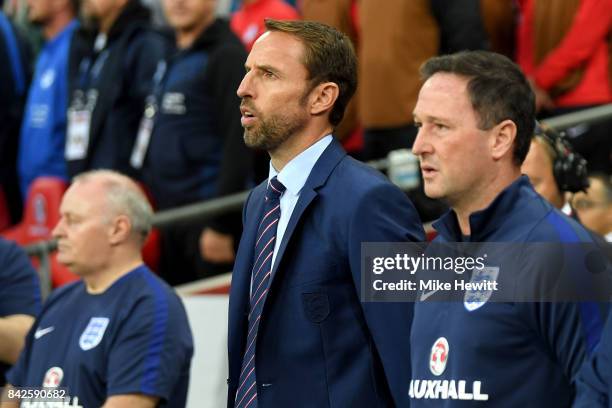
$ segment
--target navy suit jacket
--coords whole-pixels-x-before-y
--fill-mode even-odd
[[[405,195],[378,172],[349,157],[335,139],[321,155],[308,178],[291,217],[276,257],[269,290],[262,312],[256,345],[256,367],[259,408],[312,407],[408,407],[408,389],[410,378],[409,332],[412,318],[412,303],[360,303],[361,242],[391,242],[424,241],[424,233],[417,212]],[[251,273],[256,232],[262,213],[267,180],[252,191],[245,205],[243,215],[244,229],[237,255],[231,286],[229,312],[229,380],[228,407],[233,408],[247,332]]]

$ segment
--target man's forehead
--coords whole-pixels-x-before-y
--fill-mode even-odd
[[[100,187],[100,184],[93,180],[86,181],[78,181],[72,184],[63,196],[61,206],[61,210],[80,210],[85,211],[101,204],[103,197],[103,191]]]
[[[447,73],[437,73],[425,81],[419,93],[414,112],[414,116],[429,116],[440,119],[448,118],[465,114],[464,108],[468,108],[473,109],[467,93],[467,79],[458,75]]]
[[[286,62],[293,59],[301,64],[304,46],[301,41],[295,36],[283,32],[273,31],[267,31],[255,42],[247,59],[247,62],[255,63],[259,60],[265,59],[267,63]]]
[[[467,86],[469,82],[468,78],[457,74],[446,72],[437,72],[425,81],[421,91],[432,92],[441,92],[457,94],[467,93]]]

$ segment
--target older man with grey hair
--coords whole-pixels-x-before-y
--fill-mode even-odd
[[[181,407],[185,405],[193,347],[191,333],[183,305],[174,291],[143,264],[141,249],[151,227],[152,211],[144,195],[131,179],[113,171],[99,170],[84,173],[77,177],[62,199],[60,220],[52,233],[58,241],[58,260],[83,279],[58,290],[49,297],[27,338],[25,348],[16,364],[6,377],[11,386],[5,391],[2,408],[18,405],[19,401],[35,395],[24,391],[39,388],[47,392],[43,397],[54,396],[71,406],[138,407],[170,406]]]

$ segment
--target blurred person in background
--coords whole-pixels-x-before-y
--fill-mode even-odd
[[[127,177],[109,170],[98,170],[78,175],[63,197],[60,209],[61,217],[52,234],[58,241],[58,261],[83,279],[54,291],[44,305],[26,339],[26,345],[17,362],[7,374],[7,385],[0,408],[17,407],[20,402],[7,398],[11,387],[58,388],[66,390],[61,400],[68,406],[103,407],[110,408],[185,407],[193,348],[191,332],[183,304],[175,292],[144,265],[141,256],[141,249],[151,228],[152,210],[146,198],[136,184]]]
[[[5,372],[11,365],[15,363],[23,347],[25,338],[41,308],[41,294],[38,276],[27,255],[17,244],[0,238],[0,388],[5,384]]]
[[[24,104],[26,99],[29,82],[30,74],[28,61],[30,57],[30,49],[28,44],[4,13],[0,12],[0,61],[4,62],[0,66],[0,191],[0,195],[5,197],[11,223],[17,223],[21,217],[22,203],[17,174],[17,153],[19,142],[19,128],[21,124]]]
[[[612,26],[612,0],[519,0],[517,4],[519,13],[517,29],[516,60],[528,77],[536,96],[536,106],[540,117],[554,116],[612,102],[612,71],[610,63],[610,34]],[[589,163],[589,171],[611,173],[612,144],[609,139],[612,132],[612,118],[595,124],[580,124],[566,130],[571,144]]]
[[[3,8],[5,13],[15,25],[20,33],[28,44],[31,50],[31,56],[35,57],[41,48],[44,41],[44,38],[42,33],[38,26],[30,22],[28,15],[28,0],[6,0]],[[29,71],[34,71],[36,59],[34,58],[28,58]]]
[[[174,31],[173,45],[165,58],[159,62],[130,163],[138,169],[142,166],[143,180],[150,190],[158,209],[162,210],[243,191],[252,184],[252,153],[244,144],[239,110],[240,100],[234,92],[243,77],[246,52],[226,20],[215,18],[216,0],[163,0],[165,15]],[[237,243],[241,232],[240,211],[204,223],[194,222],[162,229],[162,246],[160,274],[169,283],[175,285],[219,273],[231,271]]]
[[[521,166],[521,172],[529,177],[531,183],[536,191],[555,207],[567,215],[577,219],[576,214],[571,204],[570,195],[584,190],[588,187],[587,170],[587,163],[579,154],[575,153],[563,135],[552,129],[547,129],[536,123],[535,132],[526,157]]]
[[[90,169],[103,168],[119,170],[127,174],[139,176],[129,162],[141,118],[144,112],[145,100],[150,91],[155,69],[164,52],[166,41],[161,35],[152,31],[150,21],[150,10],[141,4],[139,0],[83,0],[81,8],[84,24],[84,28],[77,31],[70,52],[70,99],[68,111],[68,124],[65,147],[65,156],[69,177]]]
[[[265,30],[264,19],[269,18],[281,20],[298,20],[300,16],[295,8],[283,0],[242,0],[239,9],[232,14],[231,19],[231,28],[241,40],[247,50],[250,51],[255,41]]]
[[[141,0],[143,4],[151,10],[152,14],[152,21],[155,26],[162,27],[167,26],[167,22],[164,15],[162,7],[161,0]]]
[[[585,226],[601,236],[608,242],[612,242],[612,182],[610,176],[602,173],[592,173],[588,178],[590,184],[586,192],[577,193],[572,199],[572,204],[576,211],[580,220]]]
[[[361,0],[359,4],[359,75],[360,85],[358,89],[359,107],[359,117],[364,128],[364,159],[369,160],[383,158],[392,150],[411,147],[417,132],[412,123],[412,113],[421,83],[418,74],[419,66],[429,58],[436,55],[469,49],[483,49],[487,47],[487,35],[484,28],[479,0],[446,1],[442,0],[389,0],[382,2],[378,0]]]
[[[79,10],[80,0],[28,0],[28,17],[30,22],[41,27],[46,42],[38,55],[35,71],[29,91],[21,130],[18,157],[18,169],[22,196],[25,200],[31,183],[39,176],[55,176],[67,179],[66,164],[64,158],[66,123],[66,114],[68,103],[68,66],[69,50],[73,34],[78,24],[75,18]]]

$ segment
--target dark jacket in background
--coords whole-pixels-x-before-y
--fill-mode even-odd
[[[95,33],[83,30],[76,33],[70,52],[70,69],[71,109],[79,105],[79,93],[86,95],[92,90],[97,91],[98,95],[92,112],[88,146],[86,155],[83,159],[67,161],[68,173],[72,176],[91,169],[104,168],[117,170],[137,178],[138,175],[129,164],[129,159],[157,62],[163,55],[165,42],[161,35],[153,31],[150,26],[150,12],[136,0],[131,0],[126,6],[109,31],[106,46],[98,52],[94,51]]]
[[[32,58],[28,43],[21,36],[15,27],[1,11],[0,13],[0,61],[4,62],[0,66],[0,189],[4,193],[9,209],[12,222],[17,222],[21,216],[21,196],[18,185],[16,167],[17,150],[19,142],[19,132],[23,111],[31,74],[28,62]]]
[[[223,20],[217,20],[204,31],[191,47],[183,50],[173,49],[163,61],[165,74],[159,81],[155,81],[157,110],[150,142],[143,169],[144,180],[151,190],[159,209],[170,208],[245,190],[252,166],[252,153],[244,144],[239,107],[240,101],[235,92],[244,74],[245,50],[239,40],[231,31],[227,22]]]

